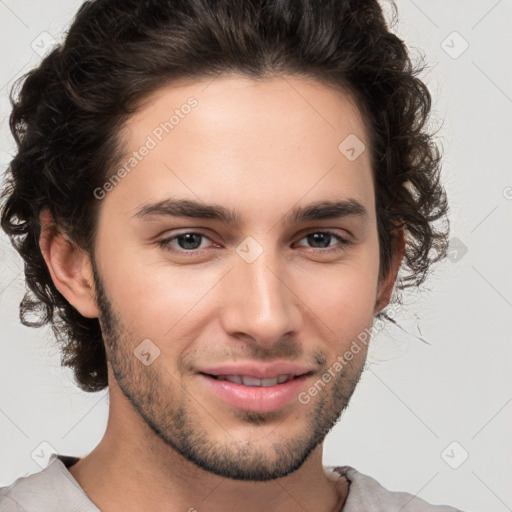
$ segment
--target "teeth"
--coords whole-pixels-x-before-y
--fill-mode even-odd
[[[225,380],[238,384],[242,384],[242,379],[240,376],[232,375],[226,375],[228,376],[224,376]]]
[[[223,380],[238,384],[242,384],[246,386],[261,386],[266,387],[284,383],[292,379],[294,375],[280,375],[276,378],[260,379],[255,378],[247,376],[231,375],[219,375],[215,377],[219,380]]]
[[[255,378],[250,377],[242,376],[242,381],[245,386],[261,386],[262,384],[262,380]]]

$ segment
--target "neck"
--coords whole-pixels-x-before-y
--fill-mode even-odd
[[[91,500],[102,512],[177,511],[200,512],[239,512],[241,503],[245,512],[261,512],[271,510],[278,512],[297,512],[307,510],[322,512],[336,512],[340,511],[348,493],[348,482],[343,478],[325,469],[322,464],[322,444],[317,445],[300,468],[287,476],[267,481],[246,481],[229,479],[209,472],[192,463],[163,441],[148,425],[129,403],[113,380],[111,381],[108,424],[102,440],[91,453],[72,466],[69,471]]]
[[[224,512],[239,511],[241,503],[246,512],[261,512],[271,510],[278,512],[296,512],[306,510],[315,510],[321,512],[339,512],[348,494],[348,482],[322,466],[322,444],[318,445],[298,470],[284,477],[264,482],[241,481],[224,478],[206,471],[194,465],[160,440],[145,424],[144,434],[129,432],[111,419],[110,415],[108,425],[103,439],[91,453],[72,466],[69,471],[95,505],[103,512],[169,511],[180,510],[192,512]]]

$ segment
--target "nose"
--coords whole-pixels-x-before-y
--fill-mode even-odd
[[[221,316],[221,323],[226,333],[239,339],[249,339],[254,343],[264,346],[271,346],[286,337],[295,338],[300,329],[302,320],[301,308],[303,304],[295,292],[290,273],[286,268],[286,263],[270,249],[265,249],[255,261],[249,262],[240,257],[235,258],[233,269],[229,273],[228,280],[223,284],[229,288],[225,293],[226,299],[223,305]]]

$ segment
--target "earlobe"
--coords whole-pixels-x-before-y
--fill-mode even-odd
[[[379,282],[376,304],[374,313],[378,314],[389,304],[399,269],[404,255],[405,247],[405,238],[404,227],[394,229],[393,233],[392,248],[392,255],[390,265],[387,274]]]
[[[54,284],[59,291],[71,305],[75,307],[84,317],[95,318],[99,316],[99,311],[95,299],[93,275],[89,255],[70,240],[59,228],[54,222],[51,213],[47,210],[43,210],[40,215],[41,229],[39,240],[39,245]]]

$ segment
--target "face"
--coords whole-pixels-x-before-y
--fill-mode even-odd
[[[368,147],[363,122],[350,97],[311,80],[289,77],[255,81],[232,75],[162,89],[148,98],[139,112],[129,120],[122,138],[128,154],[139,154],[101,201],[94,260],[95,284],[110,371],[128,401],[158,439],[201,468],[224,477],[245,480],[267,480],[284,476],[299,468],[340,417],[353,392],[366,360],[365,345],[341,369],[335,364],[361,332],[372,325],[380,292],[378,284],[379,254],[372,175],[367,149],[354,160],[337,148],[351,133]],[[271,381],[277,375],[287,375],[288,382]],[[164,124],[177,109],[172,128]],[[196,106],[183,107],[192,96]],[[245,377],[271,379],[259,382]],[[316,393],[307,392],[316,383]],[[321,376],[330,371],[330,380]]]

